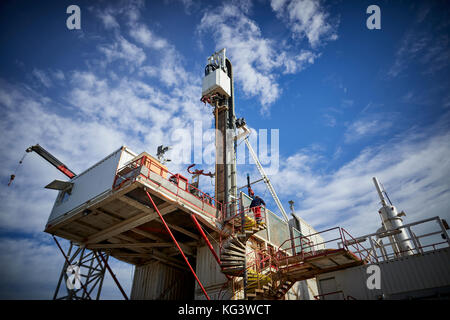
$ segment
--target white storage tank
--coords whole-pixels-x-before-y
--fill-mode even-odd
[[[112,153],[88,169],[74,177],[69,182],[73,185],[70,189],[63,191],[59,191],[52,210],[49,217],[46,229],[52,225],[71,217],[74,214],[85,204],[101,200],[111,192],[117,170],[136,157],[136,154],[123,145],[122,147]]]

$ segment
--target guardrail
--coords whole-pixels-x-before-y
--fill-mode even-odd
[[[336,291],[323,294],[317,295],[314,296],[314,299],[319,300],[327,300],[322,298],[336,294],[342,294],[342,299],[329,299],[332,300],[358,300],[352,296],[349,295],[345,296],[344,292],[341,290],[337,291]]]
[[[113,190],[118,190],[128,183],[136,180],[139,176],[156,185],[159,189],[161,188],[173,195],[182,199],[189,204],[199,209],[212,217],[213,215],[204,209],[208,207],[218,210],[218,217],[222,216],[222,203],[196,187],[189,183],[188,179],[180,174],[174,174],[169,171],[158,162],[145,155],[129,163],[117,171],[113,184]],[[174,191],[168,188],[169,184],[165,186],[151,178],[152,173],[158,175],[158,179],[162,179],[166,181],[170,182],[170,186],[175,186]],[[200,201],[200,205],[195,204],[184,196],[183,191],[193,196]],[[141,168],[145,167],[148,169],[145,174]]]
[[[251,208],[247,207],[240,210],[227,217],[224,223],[228,224],[231,228],[231,234],[235,234],[236,231],[244,232],[246,228],[250,228],[257,225],[258,220],[260,224],[267,224],[266,213],[266,209],[263,205]],[[256,213],[259,209],[259,219]]]
[[[450,246],[450,241],[445,224],[438,216],[421,220],[406,224],[401,227],[394,230],[373,233],[346,240],[348,244],[365,245],[370,248],[367,252],[370,252],[370,256],[374,258],[376,262],[387,261],[398,257],[416,254],[422,254],[426,252],[435,250]],[[406,250],[399,250],[398,240],[393,236],[401,232],[405,232],[407,236],[402,240],[412,246]]]
[[[312,257],[332,253],[333,251],[346,250],[352,253],[362,261],[371,262],[376,262],[377,260],[373,254],[363,246],[357,242],[353,243],[355,239],[344,229],[340,227],[335,227],[318,232],[305,236],[294,237],[286,240],[280,246],[280,248],[284,248],[285,244],[290,242],[290,250],[282,249],[279,249],[278,256],[278,260],[285,259],[287,265],[289,257],[290,258],[301,256],[301,260]],[[321,242],[313,242],[310,238],[319,234],[324,240]],[[326,245],[327,250],[319,249],[321,248],[325,248]],[[288,253],[291,250],[292,254]]]

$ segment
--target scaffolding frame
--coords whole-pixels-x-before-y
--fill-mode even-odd
[[[100,300],[106,269],[109,272],[117,286],[121,292],[125,300],[129,300],[127,296],[115,275],[108,264],[109,256],[109,252],[103,252],[95,250],[90,250],[85,247],[74,244],[71,240],[67,253],[65,253],[55,236],[52,237],[65,259],[55,291],[53,296],[53,300],[94,300]],[[65,290],[62,290],[61,286],[65,286]],[[60,294],[61,289],[64,293]]]

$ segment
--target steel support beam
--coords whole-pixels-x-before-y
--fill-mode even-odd
[[[99,255],[104,265],[109,272],[113,279],[116,284],[121,292],[125,300],[129,300],[121,285],[120,284],[115,275],[109,266],[106,259],[103,257],[102,253],[99,253],[97,256],[97,254],[94,250],[94,255],[96,256],[97,260]]]
[[[53,237],[65,260],[53,298],[55,300],[92,300],[95,293],[95,299],[99,300],[106,270],[110,272],[119,289],[127,300],[128,299],[121,286],[108,264],[109,253],[103,253],[80,246],[76,249],[76,245],[71,242],[67,255],[65,253],[54,235]],[[66,289],[66,294],[60,294],[60,290],[63,285]]]
[[[146,208],[147,210],[130,218],[98,232],[96,234],[89,236],[85,242],[87,244],[97,243],[104,240],[111,238],[117,235],[146,223],[158,217],[155,211],[148,208]],[[174,211],[175,207],[171,205],[165,207],[161,210],[161,214],[163,215]]]

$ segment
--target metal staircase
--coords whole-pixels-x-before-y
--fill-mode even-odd
[[[307,236],[301,236],[286,240],[279,247],[247,248],[247,242],[251,236],[266,228],[266,217],[262,211],[262,224],[257,224],[252,215],[251,210],[246,210],[237,213],[224,222],[224,228],[221,239],[220,262],[222,271],[229,279],[233,280],[234,292],[238,292],[244,288],[244,299],[255,300],[274,300],[283,299],[287,293],[297,281],[313,278],[319,274],[342,269],[375,261],[371,251],[366,249],[342,228],[338,227],[333,228]],[[322,243],[315,243],[310,239],[319,233],[328,239]],[[324,243],[336,248],[325,249]]]
[[[295,282],[282,278],[277,265],[275,255],[266,251],[262,251],[258,252],[258,259],[254,259],[248,266],[248,254],[246,251],[246,243],[251,236],[262,230],[266,229],[266,222],[265,215],[262,213],[262,222],[258,225],[251,215],[250,210],[246,212],[240,213],[227,220],[225,224],[229,232],[224,232],[225,238],[221,243],[221,252],[220,257],[222,272],[231,278],[243,278],[239,281],[245,289],[245,297],[250,300],[273,300],[282,299]],[[281,251],[277,251],[278,256]]]
[[[241,274],[244,270],[245,266],[246,252],[246,248],[245,243],[241,242],[237,237],[230,236],[223,245],[220,256],[222,272],[227,275],[232,276],[237,276]]]
[[[220,257],[222,273],[228,276],[230,280],[234,277],[241,277],[246,292],[250,292],[255,286],[255,277],[258,277],[258,274],[248,269],[247,262],[247,258],[246,245],[249,238],[256,233],[266,229],[266,221],[264,211],[261,215],[261,220],[258,224],[252,214],[250,209],[241,210],[241,211],[226,220],[224,224],[224,233],[225,239],[221,241]]]
[[[230,232],[229,237],[222,242],[221,255],[221,265],[223,273],[232,276],[236,276],[240,275],[245,271],[246,261],[246,245],[247,241],[251,236],[260,231],[266,229],[265,217],[263,218],[261,223],[258,224],[249,214],[250,210],[247,209],[228,220],[226,224],[228,225]]]

